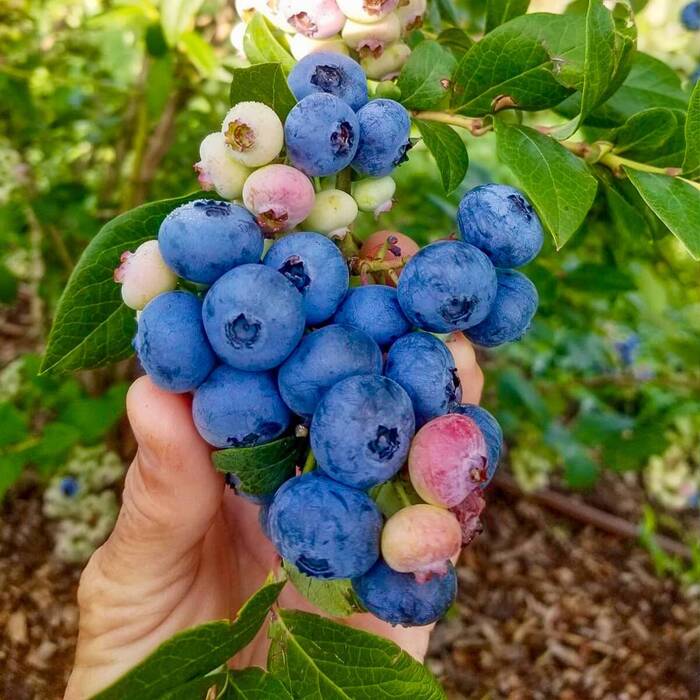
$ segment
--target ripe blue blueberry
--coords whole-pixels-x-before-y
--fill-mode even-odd
[[[264,258],[264,264],[283,274],[297,289],[303,295],[303,305],[307,323],[312,325],[320,323],[332,316],[347,291],[349,283],[349,274],[348,267],[339,249],[331,240],[317,233],[306,232],[291,234],[274,243]]]
[[[458,211],[458,224],[462,240],[479,248],[488,256],[496,267],[519,267],[533,260],[539,252],[543,243],[543,230],[538,216],[522,192],[512,187],[498,184],[486,184],[475,188],[466,193],[460,203]]]
[[[693,0],[693,1],[684,6],[681,12],[681,21],[685,28],[691,31],[700,31],[700,0]]]
[[[271,539],[280,555],[308,575],[326,579],[349,578],[360,576],[370,569],[378,558],[382,517],[376,505],[365,493],[332,480],[316,472],[288,480],[278,491],[269,510],[267,523]]]
[[[352,580],[353,589],[363,606],[378,618],[393,625],[401,625],[406,627],[427,625],[435,622],[443,616],[455,600],[457,589],[456,573],[452,564],[448,564],[448,570],[446,574],[433,576],[428,580],[420,584],[412,573],[400,573],[393,570],[381,559],[364,575]]]
[[[278,376],[279,387],[283,399],[294,412],[302,416],[311,416],[325,392],[339,381],[347,377],[359,374],[368,375],[382,373],[382,356],[379,347],[368,335],[354,328],[333,324],[306,335],[296,349],[280,368]]]
[[[216,364],[216,358],[208,341],[202,323],[202,304],[195,295],[184,291],[172,291],[161,294],[148,303],[139,316],[137,333],[133,343],[141,364],[154,383],[166,391],[181,393],[194,390],[206,379]]]
[[[320,401],[313,416],[310,432],[311,446],[320,468],[325,474],[342,483],[362,489],[368,488],[391,478],[405,462],[415,428],[415,421],[410,398],[403,388],[390,379],[380,376],[357,375],[347,378],[334,385]]]
[[[411,330],[412,326],[401,310],[395,288],[384,285],[365,285],[350,290],[340,305],[334,317],[335,322],[356,327],[368,334],[382,347],[386,347]]]
[[[197,200],[178,207],[165,218],[160,227],[158,237],[160,252],[166,263],[182,278],[202,284],[211,284],[227,271],[241,264],[258,262],[263,251],[263,235],[252,214],[242,206],[215,200]]]
[[[536,287],[526,276],[514,270],[497,270],[497,290],[495,300],[488,316],[477,325],[471,327],[466,332],[470,340],[479,345],[486,347],[492,347],[521,338],[528,329],[538,307],[538,295]]]
[[[395,342],[390,349],[386,358],[385,375],[399,384],[408,394],[412,401],[417,427],[438,416],[445,414],[461,400],[461,388],[453,356],[445,344],[434,336],[427,333],[415,332],[406,335]]]
[[[63,495],[68,498],[72,498],[76,496],[80,490],[80,482],[73,476],[66,476],[61,479],[59,485],[60,490]]]
[[[397,102],[389,99],[375,99],[368,103],[358,111],[357,116],[359,123],[359,144],[352,166],[360,174],[378,177],[389,175],[396,167],[407,159],[407,152],[412,145],[409,139],[410,127],[410,118],[405,108]]]
[[[357,152],[360,130],[358,120],[351,108],[343,101],[331,94],[323,93],[314,93],[304,98],[294,106],[287,116],[284,129],[287,154],[292,164],[309,176],[328,176],[338,172],[349,165]]]
[[[442,333],[469,328],[481,322],[488,315],[496,295],[496,272],[489,259],[477,247],[458,241],[441,241],[429,245],[420,250],[405,266],[400,278],[397,290],[399,302],[406,316],[418,327],[428,331]]]
[[[451,413],[458,413],[472,419],[477,425],[481,431],[484,437],[487,449],[487,473],[486,480],[481,483],[481,488],[485,488],[492,479],[496,471],[500,457],[503,441],[503,434],[500,426],[498,422],[490,412],[479,406],[472,404],[461,404],[452,408]]]
[[[288,76],[288,85],[297,100],[301,100],[308,95],[316,93],[329,93],[341,99],[356,111],[368,102],[368,91],[365,75],[359,64],[350,58],[341,54],[333,52],[314,52],[301,59],[294,67]]]
[[[246,372],[221,364],[195,392],[192,408],[194,423],[201,436],[211,445],[218,448],[249,447],[269,442],[280,436],[288,427],[291,415],[279,394],[273,372]]]
[[[303,310],[303,298],[292,283],[282,274],[267,265],[250,265],[238,266],[224,275],[210,288],[204,300],[203,311],[204,326],[211,345],[219,357],[232,367],[248,371],[257,371],[271,369],[281,364],[296,346],[303,334],[305,326],[305,318]]]

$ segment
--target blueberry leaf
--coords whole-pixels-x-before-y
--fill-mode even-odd
[[[436,108],[449,93],[451,76],[456,64],[456,60],[451,52],[436,41],[423,41],[417,46],[404,66],[399,76],[397,85],[401,92],[401,102],[407,109],[427,109]]]
[[[487,0],[486,7],[486,34],[498,26],[518,16],[525,14],[529,5],[529,0]]]
[[[122,304],[120,286],[113,281],[113,271],[119,264],[120,255],[127,250],[133,250],[145,241],[156,238],[160,224],[169,213],[182,204],[208,195],[199,192],[182,197],[158,201],[140,206],[117,217],[106,224],[90,242],[72,273],[59,302],[40,371],[73,370],[103,366],[127,357],[134,353],[131,343],[136,329],[135,312]]]
[[[683,173],[690,179],[700,178],[700,82],[697,82],[692,93],[685,125],[685,151],[683,163]]]
[[[120,700],[124,698],[132,698],[140,700],[155,700],[184,684],[202,677],[220,666],[251,642],[262,626],[272,606],[276,601],[286,581],[265,583],[241,608],[236,619],[232,622],[225,620],[207,623],[180,633],[165,642],[143,661],[105,690],[94,696],[93,700]]]
[[[244,48],[246,56],[252,65],[271,62],[280,64],[285,72],[290,72],[296,62],[287,49],[286,40],[282,32],[275,29],[261,13],[255,13],[248,25],[244,37]]]
[[[674,111],[666,108],[652,108],[638,113],[630,117],[625,123],[611,134],[611,140],[615,145],[615,153],[622,153],[633,149],[646,148],[658,149],[666,143],[676,129],[677,121]]]
[[[690,182],[682,179],[661,174],[643,172],[625,167],[625,172],[636,189],[649,207],[681,242],[695,260],[700,260],[700,190]]]
[[[295,468],[299,463],[305,442],[295,437],[285,437],[266,444],[253,447],[230,448],[217,451],[212,454],[212,460],[217,470],[235,475],[237,483],[236,489],[245,495],[262,496],[273,494],[283,482],[295,475]]]
[[[408,504],[404,500],[404,493],[410,504],[420,504],[422,501],[409,481],[398,476],[390,480],[377,485],[370,489],[369,494],[376,504],[385,518],[389,518]],[[403,494],[399,490],[403,490]]]
[[[451,27],[442,31],[437,37],[437,42],[442,46],[450,50],[456,58],[460,59],[474,44],[471,38],[463,30],[456,27]]]
[[[440,172],[444,190],[448,194],[455,190],[462,182],[468,170],[469,160],[466,147],[462,140],[453,128],[445,124],[416,119],[414,122],[420,133],[426,146],[433,156]]]
[[[643,213],[629,201],[618,189],[612,182],[606,182],[604,188],[607,204],[613,224],[619,233],[631,240],[635,239],[641,234],[649,239],[651,236],[651,232],[647,221]],[[646,206],[641,208],[646,210]]]
[[[561,248],[580,227],[593,203],[597,189],[597,182],[590,172],[585,162],[568,151],[553,139],[531,128],[522,126],[510,126],[498,120],[496,127],[497,139],[497,151],[499,159],[509,167],[518,178],[526,194],[535,207],[545,227],[553,236],[557,249]]]
[[[296,102],[295,98],[289,89],[282,66],[278,63],[262,63],[244,68],[235,68],[232,72],[233,77],[230,90],[230,100],[232,106],[242,101],[254,101],[261,102],[272,108],[283,121]]]
[[[376,697],[390,697],[396,700],[441,700],[445,698],[444,692],[426,668],[389,640],[305,612],[282,609],[270,628],[271,644],[268,660],[268,670],[284,683],[293,696],[310,700],[363,700]]]
[[[323,612],[334,617],[346,617],[362,610],[354,594],[350,581],[345,579],[333,580],[326,580],[308,576],[300,571],[290,562],[284,561],[283,566],[291,583],[304,598]]]

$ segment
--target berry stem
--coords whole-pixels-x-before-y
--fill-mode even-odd
[[[394,483],[395,488],[399,498],[405,507],[411,506],[412,504],[404,487],[403,482],[402,484],[399,478]]]
[[[485,124],[484,120],[480,118],[474,118],[451,114],[446,112],[430,111],[413,111],[412,116],[417,119],[438,122],[460,127],[465,129],[476,136],[482,135],[493,129],[492,124]]]
[[[315,469],[316,465],[316,460],[314,454],[310,448],[307,454],[304,465],[302,469],[302,474],[310,473]]]
[[[352,175],[352,171],[350,167],[346,167],[337,174],[336,179],[336,188],[350,194],[351,190]]]
[[[410,257],[401,257],[391,260],[361,260],[356,258],[351,261],[351,268],[354,274],[360,274],[363,272],[379,272],[399,269],[405,265],[410,259]]]

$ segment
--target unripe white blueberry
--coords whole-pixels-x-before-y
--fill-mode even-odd
[[[162,258],[157,240],[149,240],[140,245],[133,253],[126,251],[120,256],[121,264],[114,272],[114,280],[122,285],[121,290],[122,299],[127,306],[136,310],[142,310],[148,302],[160,294],[174,289],[178,280],[175,274],[166,264]]]
[[[258,0],[235,0],[234,5],[236,13],[241,20],[245,23],[249,22],[257,10],[260,4]]]
[[[358,207],[354,199],[346,192],[336,189],[329,189],[317,193],[314,205],[309,215],[301,226],[306,230],[313,231],[329,235],[333,237],[343,237],[347,232],[347,228],[356,220],[358,213]]]
[[[391,176],[386,176],[379,178],[366,178],[353,183],[352,188],[352,195],[360,210],[364,212],[372,212],[376,217],[392,208],[394,195],[396,191],[396,184]]]
[[[338,33],[342,29],[346,19],[338,7],[336,0],[279,0],[279,13],[297,32],[310,38],[321,39],[330,37]]]
[[[394,10],[398,4],[398,0],[337,0],[340,9],[346,17],[357,22],[361,22],[367,24],[377,22]]]
[[[360,64],[368,78],[372,80],[388,80],[396,77],[408,59],[411,53],[411,49],[403,42],[398,41],[386,47],[381,56],[375,58],[374,56],[367,56],[361,59]]]
[[[257,4],[257,9],[278,29],[289,34],[292,34],[296,31],[293,26],[289,24],[283,15],[279,12],[279,0],[260,0]]]
[[[245,57],[244,39],[247,28],[247,24],[242,22],[234,25],[230,35],[230,41],[233,47],[241,57]]]
[[[295,34],[290,38],[289,43],[291,52],[294,58],[298,61],[310,54],[321,51],[339,53],[345,55],[349,55],[349,51],[347,46],[340,36],[337,35],[326,39],[311,39],[301,34]]]
[[[220,196],[230,200],[240,197],[244,183],[249,175],[251,170],[234,159],[222,133],[214,132],[205,137],[200,146],[200,161],[195,164],[194,168],[198,175],[198,180],[202,189],[208,190],[214,189]]]
[[[421,27],[423,22],[423,18],[427,9],[427,0],[409,0],[404,4],[400,4],[396,11],[400,21],[401,27],[403,33],[408,33]]]
[[[278,156],[282,149],[284,141],[284,135],[282,122],[275,112],[268,106],[260,102],[246,102],[237,103],[227,114],[222,124],[222,132],[224,136],[232,157],[237,161],[249,167],[258,167],[267,164]]]
[[[357,51],[360,57],[369,56],[380,57],[385,47],[399,39],[401,32],[401,26],[400,21],[396,13],[390,13],[379,21],[370,25],[364,24],[348,19],[343,27],[342,38],[350,48]]]

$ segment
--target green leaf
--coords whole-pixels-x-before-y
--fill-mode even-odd
[[[460,58],[472,47],[474,43],[466,33],[461,29],[455,27],[451,27],[442,31],[437,37],[437,42],[442,46],[450,50],[456,58]]]
[[[167,42],[170,46],[174,46],[184,33],[192,24],[195,16],[203,4],[203,0],[161,0],[160,5],[160,16],[163,33]]]
[[[606,182],[604,186],[604,190],[608,207],[612,221],[619,233],[632,240],[641,237],[648,238],[652,235],[647,220],[637,207],[633,206],[627,199],[613,184]]]
[[[456,59],[450,51],[442,46],[436,41],[423,41],[414,50],[399,75],[397,85],[401,92],[401,103],[408,109],[435,109],[449,93],[451,76],[456,64]]]
[[[391,697],[396,700],[442,700],[446,695],[427,669],[389,640],[301,611],[281,610],[269,630],[272,642],[268,659],[268,669],[287,686],[293,696],[310,700],[365,700],[369,698]]]
[[[292,700],[292,696],[282,682],[262,669],[254,667],[250,667],[239,671],[229,671],[226,691],[220,700]]]
[[[503,24],[514,18],[525,14],[529,5],[529,0],[487,0],[486,5],[486,25],[485,29],[486,33],[490,32],[498,26]]]
[[[691,96],[685,127],[685,141],[686,145],[683,163],[683,172],[690,179],[700,178],[700,81],[696,83]]]
[[[357,601],[349,580],[342,579],[334,580],[326,580],[308,576],[300,571],[290,562],[284,560],[283,565],[289,580],[303,597],[323,612],[334,617],[346,617],[362,610]]]
[[[244,50],[249,61],[253,64],[270,63],[279,63],[288,74],[296,63],[287,49],[286,39],[281,32],[275,29],[261,13],[255,13],[248,25],[244,37]]]
[[[557,105],[582,84],[585,34],[585,19],[578,15],[558,15],[536,13],[518,17],[494,29],[464,55],[453,76],[452,108],[458,112],[472,116],[482,116],[503,108],[512,107],[525,110],[542,110]]]
[[[695,260],[700,260],[700,190],[687,181],[662,174],[649,173],[625,167],[624,170],[632,183],[649,207],[681,242]]]
[[[404,501],[404,495],[411,504],[417,504],[422,502],[422,501],[409,481],[397,476],[392,479],[372,487],[369,492],[370,497],[374,500],[381,512],[387,519],[407,505]]]
[[[120,255],[127,250],[133,250],[146,240],[156,239],[161,222],[172,210],[189,201],[209,195],[198,192],[183,197],[146,204],[120,215],[106,224],[87,246],[73,272],[59,301],[41,368],[41,373],[53,370],[72,370],[102,366],[130,356],[133,351],[131,343],[136,329],[135,312],[122,304],[120,287],[113,280],[114,269],[119,265]]]
[[[214,686],[217,692],[222,692],[228,681],[228,673],[218,673],[204,676],[197,678],[163,694],[158,696],[158,700],[207,700],[208,696],[208,691]]]
[[[448,194],[455,190],[462,182],[468,170],[469,160],[466,147],[459,135],[449,125],[416,119],[414,122],[420,133],[426,146],[433,156],[440,172],[444,190]]]
[[[212,76],[218,65],[218,61],[214,50],[210,44],[201,37],[197,32],[191,31],[181,34],[178,45],[183,54],[184,54],[202,76],[207,77]]]
[[[27,417],[9,402],[0,402],[0,449],[24,439],[28,436],[28,422]]]
[[[26,463],[25,457],[21,454],[9,454],[5,455],[0,455],[1,459],[0,466],[0,505],[8,490],[18,481],[22,474]]]
[[[561,248],[580,227],[593,203],[598,185],[584,161],[575,156],[553,139],[533,129],[522,126],[509,126],[499,121],[496,127],[498,156],[517,176],[525,192],[537,210],[544,226],[552,234],[557,248]]]
[[[261,102],[272,108],[283,122],[296,103],[295,98],[288,87],[286,77],[281,65],[277,63],[261,63],[250,67],[233,69],[232,73],[233,77],[230,90],[230,100],[232,106],[243,101],[256,101]]]
[[[615,144],[614,153],[622,153],[629,150],[641,148],[648,148],[657,149],[664,145],[672,135],[676,128],[677,122],[674,111],[664,108],[652,108],[638,113],[630,117],[625,124],[614,131],[609,139]]]
[[[584,262],[566,275],[564,281],[568,286],[589,293],[602,293],[617,294],[636,289],[634,278],[624,271],[614,266]]]
[[[219,450],[212,454],[212,460],[217,470],[235,475],[237,491],[246,495],[263,496],[274,493],[284,481],[294,476],[305,442],[295,437],[285,437],[266,444],[253,447],[242,447]]]
[[[219,667],[251,642],[263,624],[272,606],[276,601],[286,582],[267,582],[241,608],[235,621],[218,621],[204,624],[178,634],[161,645],[143,661],[105,690],[94,696],[92,700],[122,700],[126,698],[137,700],[158,699],[164,694]]]

